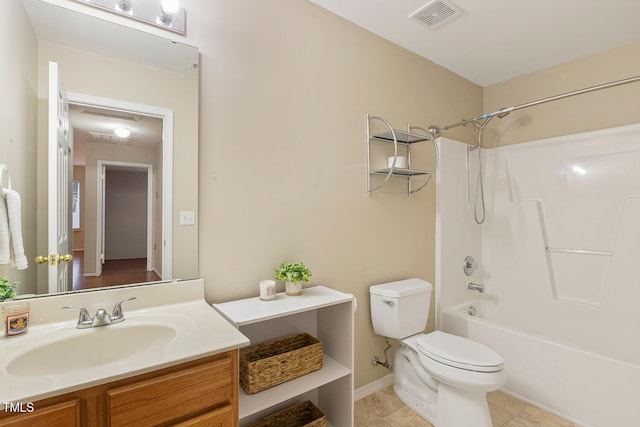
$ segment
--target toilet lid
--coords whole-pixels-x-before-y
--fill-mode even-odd
[[[426,356],[438,362],[454,367],[473,371],[486,372],[494,372],[502,370],[504,361],[502,357],[491,349],[479,343],[463,337],[453,335],[439,331],[435,331],[418,338],[418,350]]]

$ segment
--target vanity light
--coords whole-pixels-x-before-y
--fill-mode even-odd
[[[181,5],[179,0],[135,0],[135,8],[134,5],[134,0],[73,0],[73,1],[104,10],[123,16],[140,21],[183,35],[185,35],[186,21],[186,11]]]
[[[158,23],[166,25],[171,25],[174,13],[175,14],[180,10],[180,2],[177,0],[161,0],[161,4],[160,11],[159,15],[157,19]]]
[[[116,5],[116,7],[119,11],[127,13],[132,13],[131,8],[132,10],[132,5],[133,1],[131,0],[117,0]]]
[[[121,127],[123,128],[117,128],[114,130],[114,134],[119,137],[122,138],[127,138],[131,135],[131,131],[127,128]]]

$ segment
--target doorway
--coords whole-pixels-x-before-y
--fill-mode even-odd
[[[74,244],[73,290],[163,280],[171,277],[171,218],[170,205],[171,195],[172,135],[173,113],[169,110],[79,94],[69,93],[70,113],[76,144],[74,152],[74,180],[79,182],[80,229],[73,231],[79,235]],[[131,136],[119,137],[113,134],[116,127],[124,127],[131,130]]]

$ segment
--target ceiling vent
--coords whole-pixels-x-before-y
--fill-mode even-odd
[[[464,11],[459,7],[449,1],[438,0],[434,0],[424,6],[409,16],[411,18],[421,23],[426,25],[431,29],[436,29],[441,27],[450,22],[454,19],[464,14]]]

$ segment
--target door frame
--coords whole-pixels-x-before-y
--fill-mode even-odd
[[[160,246],[162,251],[162,280],[168,280],[172,278],[172,257],[173,213],[172,209],[173,191],[173,142],[174,114],[173,110],[154,106],[72,92],[66,92],[70,104],[89,106],[137,113],[162,119],[162,148],[163,152],[162,167],[162,182],[163,190],[162,213],[162,233]],[[101,224],[99,222],[96,226],[96,272],[101,272],[100,247]],[[100,210],[97,215],[101,215]]]

